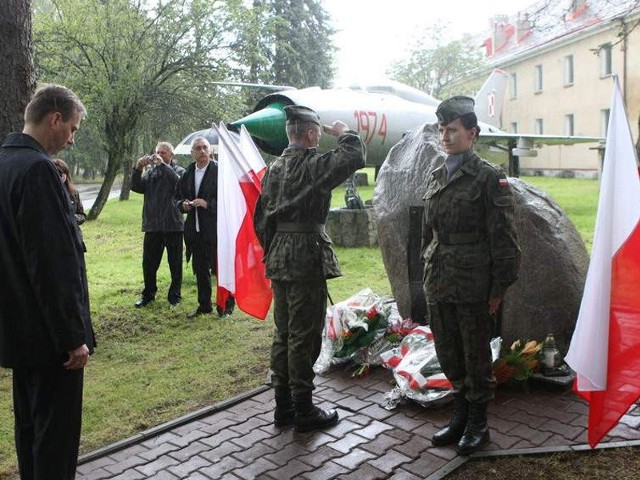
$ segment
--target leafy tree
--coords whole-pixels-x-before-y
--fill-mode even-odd
[[[0,59],[2,59],[3,73],[0,77],[0,143],[8,133],[22,130],[24,110],[35,89],[35,74],[32,43],[31,0],[3,0],[0,10]]]
[[[448,43],[443,43],[443,34],[445,27],[437,27],[427,35],[419,39],[411,49],[409,58],[395,63],[391,67],[389,74],[394,80],[400,81],[426,92],[438,98],[446,98],[453,94],[462,94],[470,92],[451,91],[450,87],[452,83],[468,75],[472,71],[482,66],[483,60],[480,50],[473,45],[468,35],[459,40],[452,41]]]
[[[300,87],[314,86],[329,87],[332,81],[334,72],[332,65],[335,48],[332,42],[334,31],[329,24],[329,16],[320,0],[253,0],[251,9],[246,12],[243,18],[244,25],[237,43],[242,45],[242,58],[238,60],[243,67],[238,69],[238,74],[243,80],[254,83],[289,85]]]
[[[41,0],[35,16],[36,57],[40,71],[47,80],[61,79],[82,98],[89,111],[87,119],[92,140],[100,139],[100,149],[107,153],[103,184],[89,215],[90,220],[97,218],[105,204],[120,167],[128,174],[140,136],[153,137],[162,121],[181,121],[183,115],[192,114],[195,99],[210,121],[220,118],[226,104],[213,89],[207,89],[207,83],[214,78],[225,78],[227,70],[226,62],[230,59],[234,24],[228,6],[240,4],[240,0],[168,0],[161,2],[138,0]],[[124,199],[128,194],[128,187],[123,185]],[[191,106],[182,111],[181,106],[186,104]]]

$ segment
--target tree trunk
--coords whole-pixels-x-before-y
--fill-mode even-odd
[[[130,197],[131,181],[132,168],[133,164],[130,158],[122,162],[123,176],[123,180],[119,199],[120,201],[129,200]]]
[[[121,154],[113,149],[110,149],[108,153],[106,169],[103,182],[96,198],[87,216],[87,220],[93,220],[97,219],[105,205],[109,197],[110,192],[113,186],[119,167],[119,159],[123,157]]]
[[[31,0],[3,0],[0,10],[0,62],[3,72],[0,76],[0,142],[8,133],[22,130],[24,110],[34,91],[36,83],[34,65],[32,37]]]

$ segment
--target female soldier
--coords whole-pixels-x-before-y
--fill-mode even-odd
[[[456,96],[442,102],[436,112],[439,124],[439,137],[447,156],[443,165],[433,171],[428,180],[423,228],[423,257],[425,261],[425,291],[428,303],[429,321],[434,337],[436,351],[443,371],[453,385],[455,402],[454,414],[448,426],[434,435],[432,443],[437,446],[457,443],[459,454],[468,454],[481,448],[489,439],[486,412],[488,402],[494,398],[495,380],[493,374],[490,344],[493,328],[493,317],[497,312],[507,287],[517,279],[520,252],[510,218],[513,203],[508,181],[504,175],[478,156],[472,147],[480,131],[474,111],[474,100],[468,97]]]

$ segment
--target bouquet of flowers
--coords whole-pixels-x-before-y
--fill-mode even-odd
[[[314,366],[314,372],[319,373],[324,373],[333,365],[350,361],[357,365],[356,376],[366,373],[371,364],[375,364],[380,353],[390,347],[384,338],[390,319],[398,313],[392,302],[380,299],[371,289],[367,288],[346,300],[331,306],[327,310],[326,320],[320,356]]]
[[[410,399],[424,406],[431,406],[448,401],[452,393],[451,385],[442,372],[435,350],[432,333],[428,326],[416,326],[409,334],[404,337],[398,346],[382,355],[383,365],[391,370],[397,386],[385,395],[385,408],[392,409],[396,407],[403,398]]]
[[[493,365],[495,378],[498,384],[502,384],[512,380],[519,381],[525,381],[533,374],[538,364],[538,356],[543,344],[534,340],[515,340],[508,351],[507,351],[496,360]]]
[[[387,315],[381,311],[380,305],[374,305],[361,315],[358,315],[354,321],[344,325],[341,335],[342,347],[335,352],[334,356],[338,358],[346,358],[350,357],[359,350],[364,347],[368,347],[377,338],[382,336],[388,325],[387,320]]]

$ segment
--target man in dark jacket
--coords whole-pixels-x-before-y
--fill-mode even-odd
[[[145,195],[142,214],[142,229],[145,233],[143,249],[143,263],[144,289],[141,297],[134,305],[139,308],[146,305],[154,300],[157,290],[157,271],[161,262],[164,248],[166,250],[171,276],[171,283],[168,293],[168,300],[171,306],[177,306],[181,299],[183,239],[184,220],[181,212],[175,202],[178,181],[185,170],[174,162],[174,147],[169,142],[159,142],[156,147],[155,154],[138,159],[132,173],[131,190]]]
[[[357,134],[340,121],[323,128],[326,133],[338,137],[338,148],[320,156],[316,151],[322,131],[318,115],[310,108],[299,106],[285,106],[289,146],[270,166],[262,181],[262,193],[254,216],[256,232],[265,252],[266,276],[271,279],[274,296],[274,312],[275,330],[271,354],[272,383],[275,389],[276,407],[273,420],[276,426],[295,424],[296,431],[303,432],[319,429],[335,424],[339,415],[333,410],[324,410],[313,405],[314,374],[313,366],[319,355],[326,312],[327,290],[326,280],[341,275],[331,242],[323,227],[329,210],[332,191],[358,169],[364,166],[365,146]]]
[[[212,274],[217,274],[217,202],[218,170],[217,163],[211,159],[211,147],[209,141],[203,137],[198,137],[193,140],[191,152],[195,162],[188,166],[178,185],[179,206],[182,212],[187,214],[184,231],[187,262],[192,255],[193,259],[192,267],[197,280],[198,302],[198,308],[188,316],[194,317],[212,312]],[[234,299],[230,296],[226,301],[224,308],[217,307],[218,316],[223,317],[231,315],[235,305]]]
[[[70,90],[58,85],[49,85],[37,91],[26,108],[23,133],[11,133],[0,149],[0,272],[0,365],[12,369],[15,422],[15,441],[21,478],[35,480],[66,480],[75,478],[81,423],[83,370],[94,347],[94,337],[90,317],[87,282],[82,241],[71,204],[52,159],[55,154],[74,142],[74,135],[85,113],[82,103]]]

